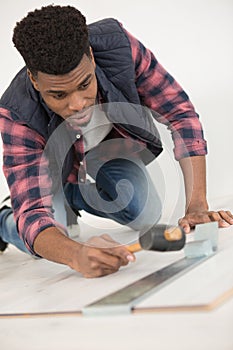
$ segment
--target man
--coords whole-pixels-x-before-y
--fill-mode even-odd
[[[13,214],[9,204],[3,203],[0,215],[0,232],[3,250],[8,242],[29,253],[56,262],[65,264],[78,271],[85,277],[97,277],[113,273],[135,259],[134,255],[107,235],[92,238],[84,243],[76,242],[68,237],[65,220],[60,217],[65,213],[56,209],[56,203],[64,202],[68,213],[68,206],[77,216],[82,209],[95,215],[109,218],[140,231],[156,223],[160,218],[162,207],[159,197],[146,169],[146,164],[156,158],[163,149],[149,109],[157,120],[167,125],[171,131],[175,145],[175,155],[183,171],[186,194],[186,212],[179,222],[188,234],[196,224],[211,221],[218,221],[220,228],[233,224],[233,215],[228,211],[209,212],[206,197],[205,162],[206,144],[198,117],[187,95],[173,78],[157,61],[153,54],[128,32],[115,19],[106,19],[86,26],[85,17],[75,8],[68,6],[48,6],[30,13],[15,26],[13,41],[27,65],[21,70],[1,98],[0,107],[0,122],[4,151],[4,172],[10,189]],[[87,180],[86,174],[90,175],[94,182]]]

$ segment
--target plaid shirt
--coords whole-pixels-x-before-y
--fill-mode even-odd
[[[44,169],[48,168],[48,161],[43,153],[46,143],[44,138],[34,130],[26,126],[21,122],[13,120],[10,111],[0,108],[0,129],[2,134],[4,154],[4,164],[3,169],[10,189],[14,214],[20,236],[30,252],[34,255],[33,243],[37,235],[46,228],[56,226],[66,233],[66,228],[57,222],[53,216],[51,187],[52,183],[49,172],[44,171],[39,177],[39,168],[42,163]],[[175,146],[174,151],[176,160],[189,156],[206,155],[206,142],[203,138],[203,131],[197,114],[187,95],[174,79],[158,62],[150,50],[146,49],[139,41],[126,31],[131,44],[132,56],[135,67],[135,83],[142,104],[162,115],[156,119],[162,123],[167,125],[171,131]],[[74,144],[78,156],[74,163],[73,169],[67,181],[74,183],[79,179],[85,182],[85,162],[79,163],[78,159],[82,159],[84,150],[82,138]],[[127,139],[128,135],[122,130],[118,130],[121,136]],[[40,191],[41,185],[43,189],[43,199],[41,198]],[[129,140],[129,149],[131,144]]]

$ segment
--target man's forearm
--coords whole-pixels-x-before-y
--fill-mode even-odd
[[[186,200],[186,212],[195,209],[200,208],[200,210],[206,209],[207,211],[208,207],[206,196],[206,165],[205,156],[195,156],[193,157],[184,158],[180,160],[180,165],[183,173],[185,186]]]
[[[72,240],[63,234],[58,228],[54,227],[50,227],[41,232],[36,238],[33,246],[36,253],[46,259],[55,262],[67,265],[73,268],[74,261],[74,257],[79,253],[80,244]],[[76,268],[77,271],[77,265]]]

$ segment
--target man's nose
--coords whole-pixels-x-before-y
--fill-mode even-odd
[[[78,112],[84,109],[85,107],[85,98],[82,96],[81,96],[79,92],[75,92],[71,94],[69,100],[69,107],[70,111],[74,112]]]

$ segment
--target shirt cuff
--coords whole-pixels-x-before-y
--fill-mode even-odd
[[[201,139],[194,139],[196,140],[185,142],[181,142],[180,140],[177,142],[175,142],[175,147],[173,151],[174,151],[175,159],[179,161],[180,159],[188,157],[197,156],[203,156],[207,154],[207,143],[205,140]]]
[[[19,232],[24,232],[26,233],[20,236],[23,240],[26,247],[31,254],[38,257],[42,257],[34,251],[33,245],[34,247],[34,242],[36,238],[41,232],[50,227],[55,227],[59,230],[65,235],[68,236],[67,228],[53,219],[49,217],[45,217],[47,218],[39,218],[34,221],[30,225],[26,224],[25,226],[29,227],[28,228],[28,229],[23,231],[19,229]]]

